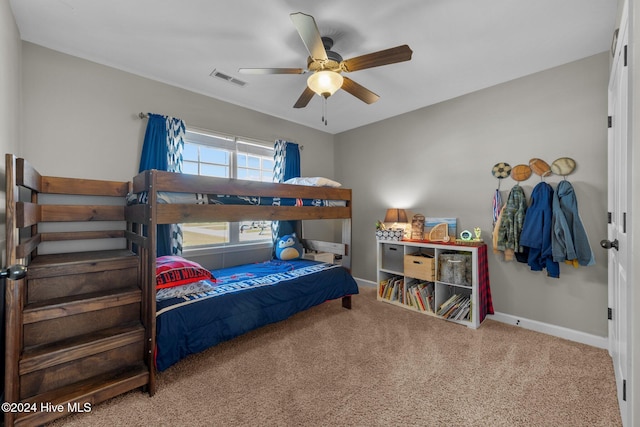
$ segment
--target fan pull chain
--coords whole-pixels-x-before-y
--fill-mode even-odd
[[[323,97],[322,112],[322,117],[321,119],[325,126],[327,126],[327,97]]]

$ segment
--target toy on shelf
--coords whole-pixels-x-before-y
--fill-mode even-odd
[[[474,227],[474,233],[468,230],[464,230],[460,233],[460,237],[455,240],[455,243],[458,244],[470,246],[477,246],[483,244],[483,241],[481,237],[481,227]]]
[[[411,234],[411,240],[423,240],[424,236],[425,216],[421,214],[415,214],[412,219]]]

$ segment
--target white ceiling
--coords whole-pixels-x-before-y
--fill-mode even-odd
[[[42,46],[100,63],[334,134],[430,105],[490,86],[609,50],[616,17],[616,0],[321,0],[230,0],[226,2],[207,0],[10,0],[11,5],[22,39]],[[351,79],[381,96],[379,102],[369,105],[340,90],[328,99],[327,127],[321,122],[322,99],[315,96],[304,110],[291,108],[305,88],[307,75],[245,75],[238,72],[239,68],[272,67],[306,68],[307,51],[288,16],[298,11],[313,15],[322,35],[332,37],[335,42],[333,49],[345,59],[407,43],[414,52],[410,61],[349,73]],[[215,69],[246,82],[246,86],[240,87],[209,75]]]

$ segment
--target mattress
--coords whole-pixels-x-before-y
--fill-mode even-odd
[[[341,200],[310,199],[250,196],[240,196],[209,194],[169,192],[161,192],[157,192],[158,203],[167,204],[206,204],[229,205],[247,205],[270,206],[304,206],[327,207],[342,207],[346,206],[346,201]],[[127,204],[143,204],[147,203],[147,194],[144,192],[137,195],[133,194],[128,195],[127,200]]]
[[[264,325],[283,320],[297,313],[327,301],[358,293],[357,283],[346,269],[338,265],[307,260],[282,261],[274,260],[268,262],[239,266],[211,271],[216,280],[210,283],[213,287],[208,291],[165,300],[157,302],[156,323],[156,349],[155,358],[157,371],[163,371],[186,356],[200,352],[219,343],[233,338]]]

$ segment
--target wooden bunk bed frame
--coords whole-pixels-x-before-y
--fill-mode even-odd
[[[6,154],[6,266],[22,265],[26,267],[25,275],[8,274],[5,290],[5,401],[17,409],[4,412],[4,425],[39,425],[137,388],[143,388],[152,396],[156,390],[156,371],[153,357],[156,343],[156,225],[161,224],[190,223],[220,221],[341,219],[343,224],[341,243],[301,239],[307,249],[342,255],[342,265],[350,271],[351,219],[351,189],[266,183],[178,174],[153,170],[140,173],[129,182],[41,176],[25,159]],[[345,206],[332,207],[162,204],[158,198],[158,192],[197,193],[311,199],[342,200]],[[46,242],[73,242],[69,248],[80,252],[43,254],[41,249]],[[90,223],[109,220],[109,229],[75,231],[78,223]],[[126,206],[127,195],[147,192],[147,203]],[[49,223],[69,223],[71,231],[44,231]],[[86,243],[100,245],[117,240],[116,249],[84,249]],[[61,410],[42,411],[40,404],[60,405]],[[350,295],[342,298],[342,306],[351,308]],[[43,195],[55,197],[43,203]],[[74,201],[67,204],[66,197]]]
[[[125,216],[125,200],[131,186],[130,182],[78,179],[43,176],[23,159],[6,154],[6,266],[22,265],[27,267],[26,277],[8,277],[5,287],[5,371],[4,381],[5,402],[11,405],[4,412],[4,425],[40,425],[133,389],[148,385],[151,371],[143,356],[148,325],[144,314],[150,305],[143,298],[140,259],[131,249],[133,243],[142,248],[146,247],[146,238],[132,232]],[[55,254],[43,254],[45,243],[63,244],[72,241],[74,246],[92,247],[99,249]],[[75,231],[78,224],[89,225],[97,220],[103,227],[88,227],[89,231]],[[46,410],[40,405],[48,405],[57,410]],[[121,248],[100,250],[100,246]]]
[[[333,253],[342,256],[342,266],[350,270],[351,264],[351,190],[343,188],[315,187],[200,176],[152,170],[142,172],[133,178],[133,194],[147,193],[147,203],[127,206],[126,216],[133,226],[148,243],[147,248],[141,258],[142,264],[142,275],[146,292],[145,300],[155,301],[156,244],[158,239],[154,232],[159,224],[165,224],[265,220],[301,220],[338,219],[342,220],[342,235],[340,243],[301,239],[305,249]],[[344,201],[344,206],[269,206],[247,205],[191,204],[176,204],[160,203],[158,195],[162,192],[208,194],[236,196],[253,196]],[[150,327],[148,338],[151,349],[155,348],[155,305],[150,304],[145,321]],[[149,384],[150,394],[155,392],[155,373],[152,369]],[[351,296],[342,297],[342,307],[351,308]],[[148,352],[147,366],[153,366],[153,352]]]

